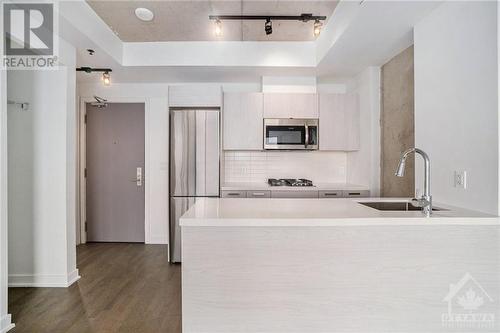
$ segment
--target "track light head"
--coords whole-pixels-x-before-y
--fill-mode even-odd
[[[318,37],[320,35],[321,31],[321,30],[323,23],[316,19],[313,26],[313,33],[315,37]]]
[[[110,81],[110,76],[109,71],[108,73],[107,71],[103,73],[102,78],[103,83],[105,86],[109,86],[111,82]]]
[[[222,35],[222,23],[218,18],[215,22],[215,33],[216,37],[221,37]]]
[[[268,35],[272,34],[273,30],[272,29],[272,23],[270,19],[268,19],[270,18],[266,19],[265,26],[265,31],[266,35]]]

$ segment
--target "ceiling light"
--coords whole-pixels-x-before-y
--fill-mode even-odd
[[[265,31],[266,35],[268,35],[272,34],[272,23],[270,19],[267,19],[265,23]]]
[[[215,34],[217,37],[221,37],[223,32],[222,27],[222,23],[218,18],[215,22]]]
[[[315,20],[313,28],[313,33],[315,37],[318,37],[320,35],[322,26],[323,24],[319,20]]]
[[[101,79],[103,81],[104,85],[109,86],[111,82],[110,79],[110,72],[113,70],[110,68],[101,68],[83,67],[84,66],[75,69],[79,72],[84,72],[90,74],[94,72],[101,72],[103,73]]]
[[[102,79],[103,83],[105,86],[109,86],[111,82],[110,81],[110,76],[109,72],[104,72],[102,75]]]
[[[135,13],[136,17],[142,21],[148,22],[149,21],[153,20],[154,16],[154,13],[150,10],[149,9],[140,7],[135,9]]]

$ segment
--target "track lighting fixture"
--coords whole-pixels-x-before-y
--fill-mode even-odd
[[[265,23],[265,31],[266,35],[268,35],[272,34],[272,23],[270,19],[267,19]]]
[[[107,86],[111,85],[110,84],[110,76],[109,72],[104,72],[102,75],[103,84]]]
[[[305,22],[314,21],[313,29],[313,33],[316,37],[320,35],[323,24],[324,23],[320,22],[326,20],[326,16],[314,16],[311,14],[302,14],[298,16],[294,16],[258,15],[210,15],[209,18],[211,20],[215,20],[215,35],[218,37],[222,35],[222,20],[265,20],[265,31],[266,35],[270,35],[273,31],[272,26],[272,20],[281,20],[296,21]]]
[[[102,80],[104,85],[108,86],[111,84],[110,77],[110,72],[112,72],[112,69],[108,68],[98,68],[84,67],[80,67],[75,69],[77,70],[75,71],[82,71],[86,73],[100,72],[104,73],[102,75]]]
[[[222,23],[218,18],[215,22],[215,34],[217,37],[221,37],[222,35]]]
[[[315,37],[318,37],[320,35],[321,31],[321,30],[323,23],[318,20],[315,20],[313,27],[313,33]]]

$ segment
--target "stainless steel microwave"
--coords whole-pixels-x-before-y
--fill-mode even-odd
[[[319,123],[318,119],[288,119],[266,118],[264,121],[264,134],[263,147],[267,150],[318,150],[318,137]]]

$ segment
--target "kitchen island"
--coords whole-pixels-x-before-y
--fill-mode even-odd
[[[182,266],[183,332],[429,332],[444,331],[456,323],[453,316],[464,311],[453,298],[462,296],[468,290],[466,284],[476,281],[483,287],[477,292],[483,302],[481,312],[499,317],[500,287],[500,225],[497,217],[438,204],[431,218],[425,218],[420,211],[385,211],[366,206],[358,202],[405,202],[405,199],[224,199],[213,198],[200,200],[181,218],[182,234]],[[484,321],[483,331],[498,331],[498,322]],[[453,283],[464,289],[449,287]],[[489,295],[479,295],[483,291]]]

